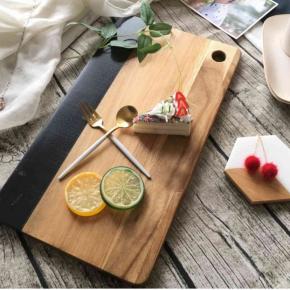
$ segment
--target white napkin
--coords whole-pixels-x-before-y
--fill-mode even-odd
[[[141,0],[24,0],[1,0],[0,11],[0,97],[5,99],[5,107],[0,112],[0,130],[5,129],[24,124],[33,118],[38,107],[41,95],[51,78],[60,59],[62,44],[62,37],[64,29],[66,23],[82,18],[87,12],[92,10],[99,16],[111,16],[120,17],[132,15],[137,13],[140,7]]]

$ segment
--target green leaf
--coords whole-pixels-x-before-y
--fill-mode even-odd
[[[142,62],[148,53],[153,53],[158,51],[159,49],[160,51],[161,45],[158,43],[156,43],[152,44],[152,38],[149,36],[142,34],[138,37],[137,55],[139,62]]]
[[[147,0],[143,0],[141,5],[140,14],[140,15],[142,19],[145,23],[146,25],[150,25],[154,23],[154,13],[151,8],[150,5]]]
[[[134,40],[113,40],[110,42],[110,46],[116,47],[120,47],[128,49],[137,48],[137,42]]]
[[[83,22],[71,22],[67,24],[67,26],[74,25],[81,25],[92,31],[99,33],[101,32],[101,28],[89,25]]]
[[[153,37],[160,37],[164,35],[167,35],[171,33],[172,27],[170,24],[164,23],[158,23],[154,24],[151,24],[149,27],[150,35]]]
[[[149,36],[142,34],[138,37],[137,42],[138,46],[137,47],[137,56],[140,63],[141,63],[146,56],[147,54],[146,52],[142,50],[142,49],[151,45],[152,43],[152,38]]]
[[[161,45],[159,43],[155,43],[155,44],[150,45],[139,50],[142,52],[146,54],[150,53],[154,53],[161,49]]]
[[[117,30],[115,24],[111,22],[109,23],[108,23],[104,26],[101,28],[101,32],[100,32],[102,37],[106,39],[112,38],[113,36],[117,34]]]
[[[141,49],[152,44],[152,38],[149,36],[142,34],[138,37],[137,44],[138,42],[138,49]]]
[[[161,45],[159,43],[155,43],[155,44],[150,45],[140,49],[138,47],[137,50],[137,56],[140,63],[142,62],[147,55],[147,54],[152,53],[154,53],[161,49]]]
[[[141,50],[137,49],[137,56],[140,63],[143,61],[146,56],[146,53],[142,52]]]

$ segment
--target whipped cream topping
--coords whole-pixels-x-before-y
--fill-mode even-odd
[[[175,94],[166,100],[160,102],[149,111],[135,118],[134,122],[142,121],[147,122],[168,122],[173,121],[184,122],[188,123],[192,121],[192,118],[189,112],[189,106],[184,95],[180,92],[176,92]]]

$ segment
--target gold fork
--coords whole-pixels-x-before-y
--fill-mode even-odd
[[[104,131],[104,132],[108,132],[107,131],[103,125],[103,120],[101,116],[95,111],[93,107],[86,103],[81,103],[80,106],[82,113],[84,118],[91,127],[95,129],[100,129]],[[150,175],[143,166],[132,154],[119,140],[119,139],[112,134],[108,136],[110,139],[123,154],[148,178],[151,179]]]

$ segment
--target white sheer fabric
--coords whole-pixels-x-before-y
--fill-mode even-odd
[[[6,129],[15,126],[21,125],[32,119],[38,107],[41,95],[53,75],[56,66],[60,59],[63,32],[66,23],[80,18],[86,14],[89,10],[93,10],[98,16],[128,16],[137,13],[140,7],[140,0],[18,0],[1,0],[0,10],[0,97],[5,99],[5,108],[0,111],[0,130]]]

